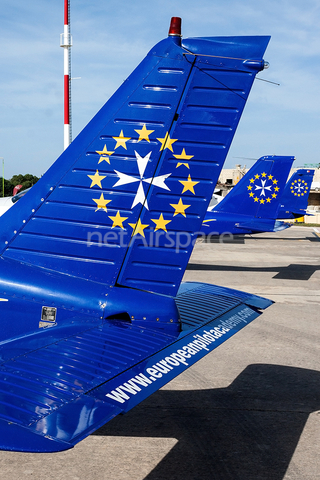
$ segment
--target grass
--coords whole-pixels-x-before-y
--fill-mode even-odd
[[[313,227],[320,227],[320,224],[316,223],[309,223],[299,222],[295,222],[291,224],[294,226],[298,226]]]

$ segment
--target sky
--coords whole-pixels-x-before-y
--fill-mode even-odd
[[[71,0],[72,66],[72,122],[73,138],[79,133],[156,43],[167,36],[171,16],[182,16],[182,37],[250,35],[272,35],[264,59],[270,63],[270,68],[258,74],[261,80],[255,80],[253,87],[225,163],[225,168],[232,168],[236,164],[251,166],[253,160],[265,155],[295,155],[295,167],[319,162],[320,104],[320,5],[318,0],[225,0],[221,3],[210,0],[107,0]],[[34,0],[30,3],[23,0],[0,0],[0,162],[4,161],[4,176],[8,179],[17,174],[30,174],[41,176],[63,151],[63,50],[60,46],[60,35],[63,31],[63,0]]]

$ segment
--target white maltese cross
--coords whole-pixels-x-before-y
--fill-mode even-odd
[[[150,152],[143,158],[135,151],[139,172],[139,177],[132,176],[118,171],[114,170],[117,175],[120,179],[114,184],[114,188],[115,187],[132,183],[139,182],[138,188],[133,202],[131,208],[132,210],[136,205],[141,204],[147,209],[149,210],[143,185],[143,182],[145,182],[166,190],[170,190],[166,184],[165,185],[165,181],[171,174],[171,173],[155,177],[148,178],[144,178],[145,170],[152,152]]]

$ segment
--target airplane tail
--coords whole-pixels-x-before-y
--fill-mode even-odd
[[[214,209],[214,211],[238,214],[252,215],[256,218],[267,218],[276,219],[280,201],[282,197],[287,179],[294,157],[286,156],[264,156],[257,161],[246,174],[232,189],[227,195]]]
[[[314,174],[314,170],[306,169],[300,169],[293,173],[293,174],[287,183],[284,190],[281,200],[278,213],[276,218],[283,219],[294,219],[306,215],[306,211],[308,204],[308,199]]]
[[[263,232],[267,231],[270,232],[278,231],[291,226],[282,222],[276,222],[277,214],[286,179],[289,173],[294,157],[290,157],[266,156],[259,159],[247,173],[223,199],[211,211],[207,211],[203,224],[203,231],[199,234],[204,235],[218,235]]]
[[[257,296],[204,284],[180,284],[186,266],[221,169],[256,74],[264,67],[263,55],[270,37],[218,37],[181,39],[176,27],[170,29],[169,37],[155,46],[143,61],[48,171],[24,197],[0,218],[0,292],[1,320],[0,343],[0,449],[42,452],[68,449],[119,413],[124,413],[212,350],[249,323],[272,303]]]
[[[270,37],[214,37],[181,39],[180,35],[171,35],[155,46],[136,69],[34,187],[0,219],[0,242],[2,258],[13,260],[75,277],[110,285],[117,284],[169,295],[176,294],[207,208],[256,74],[264,68],[263,54]]]

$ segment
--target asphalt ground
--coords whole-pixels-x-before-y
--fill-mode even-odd
[[[0,452],[0,478],[10,479],[135,480],[310,480],[320,479],[320,289],[320,233],[309,227],[293,227],[282,232],[241,237],[227,243],[199,240],[195,247],[184,280],[207,282],[250,292],[272,299],[276,302],[256,320],[159,391],[124,416],[119,416],[69,451],[52,454],[40,454]]]

